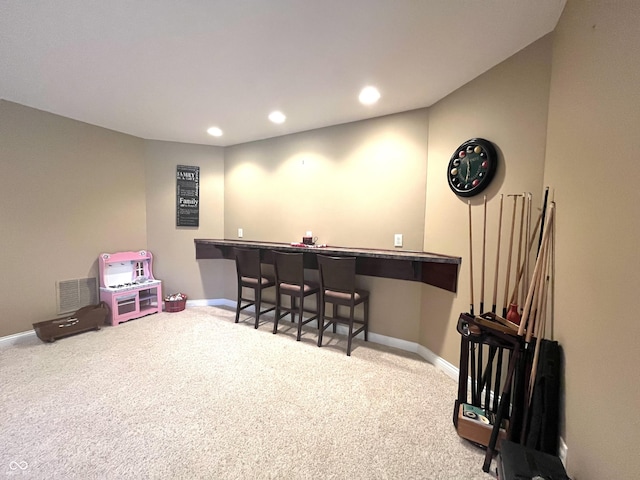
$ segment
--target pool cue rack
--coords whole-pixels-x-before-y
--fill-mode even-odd
[[[483,200],[482,237],[479,314],[475,314],[473,256],[475,244],[473,239],[472,204],[468,200],[469,240],[470,307],[469,313],[461,313],[457,323],[457,330],[461,336],[458,394],[454,407],[453,422],[460,436],[486,448],[483,470],[488,472],[494,454],[504,439],[554,453],[553,439],[558,420],[546,397],[558,388],[544,388],[543,398],[533,402],[538,378],[545,386],[557,381],[559,368],[548,368],[543,372],[538,371],[538,365],[545,366],[552,361],[558,367],[557,343],[545,339],[546,314],[549,309],[547,302],[553,259],[553,238],[555,202],[548,202],[549,189],[546,187],[542,207],[537,221],[533,224],[532,197],[530,193],[507,195],[512,201],[507,243],[505,284],[502,304],[498,302],[500,261],[504,253],[501,246],[504,195],[500,195],[493,287],[493,298],[491,312],[484,312],[487,214],[487,197]],[[495,314],[502,305],[502,315]]]
[[[457,329],[461,336],[458,394],[454,405],[453,419],[458,435],[474,443],[486,448],[484,470],[488,471],[494,453],[499,450],[500,442],[505,439],[511,439],[516,433],[514,427],[518,429],[521,422],[514,418],[522,410],[518,400],[514,395],[516,377],[523,367],[522,356],[523,340],[512,327],[508,327],[495,319],[496,315],[489,313],[477,316],[462,312],[457,323]]]

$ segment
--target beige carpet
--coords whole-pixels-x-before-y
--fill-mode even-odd
[[[251,319],[234,325],[232,312],[226,308],[192,307],[178,313],[163,313],[44,344],[35,337],[0,351],[0,477],[41,479],[416,479],[492,479],[481,470],[484,452],[458,437],[451,420],[457,384],[416,355],[356,340],[351,358],[345,355],[345,337],[327,335],[325,348],[317,348],[314,329],[306,330],[300,343],[295,341],[295,329],[284,321],[277,336],[271,333],[272,323],[264,323],[255,331]]]

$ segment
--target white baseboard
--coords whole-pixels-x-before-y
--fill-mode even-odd
[[[235,309],[236,305],[236,302],[231,300],[225,299],[200,299],[196,300],[187,300],[186,306],[224,306],[231,307]]]
[[[418,349],[417,353],[428,362],[430,363],[440,370],[445,374],[451,378],[457,381],[459,377],[459,368],[442,358],[437,355],[424,346],[418,344]]]
[[[444,374],[457,381],[458,379],[459,369],[434,353],[426,347],[420,344],[378,334],[370,333],[369,336],[369,341],[380,344],[396,348],[413,353],[415,353],[444,373]]]
[[[31,330],[31,331],[22,332],[2,337],[0,337],[0,348],[6,348],[22,343],[26,341],[31,341],[32,338],[36,336],[35,331]]]
[[[416,342],[412,342],[396,338],[369,332],[368,339],[371,342],[399,349],[413,353],[418,353],[419,346]],[[342,334],[348,334],[348,329],[345,327],[343,327],[343,332],[339,325],[338,332]]]
[[[417,343],[370,332],[369,335],[369,341],[379,344],[399,349],[405,351],[417,354],[440,370],[448,376],[457,381],[459,369],[434,353],[427,348]],[[32,330],[2,337],[0,337],[0,348],[6,348],[20,343],[30,339],[35,336],[35,331]],[[237,302],[227,299],[199,299],[195,300],[187,300],[186,307],[206,306],[223,306],[235,308]],[[338,325],[338,333],[346,335],[348,331],[346,327]],[[253,311],[251,306],[244,311]]]

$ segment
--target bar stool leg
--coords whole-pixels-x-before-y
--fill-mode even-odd
[[[367,298],[364,303],[364,340],[368,342],[368,334],[369,314],[369,302]]]
[[[350,356],[353,336],[353,332],[354,310],[354,306],[352,305],[351,304],[350,309],[349,325],[348,334],[347,356]]]
[[[317,293],[316,294],[316,314],[317,326],[319,330],[320,328],[320,317],[319,313],[320,303],[320,296],[319,292]]]
[[[319,321],[318,342],[318,347],[321,347],[322,345],[323,332],[325,327],[325,322],[324,318],[325,310],[325,303],[326,302],[322,301],[319,303],[318,314]]]
[[[255,290],[255,325],[254,329],[258,329],[259,323],[259,319],[261,307],[261,289],[259,288]]]
[[[280,312],[281,298],[280,293],[276,293],[276,299],[275,316],[274,321],[273,334],[277,334],[278,322],[280,318]]]
[[[301,333],[303,322],[304,295],[300,298],[299,309],[299,316],[297,334],[297,341],[301,341]],[[292,311],[292,319],[293,317],[293,309]],[[292,300],[293,302],[293,298],[292,296]],[[293,303],[292,306],[293,308]]]
[[[238,283],[237,296],[237,305],[236,310],[235,323],[239,323],[239,318],[241,306],[242,296],[242,285]]]
[[[290,305],[291,311],[290,309],[291,322],[294,323],[295,323],[295,313],[296,297],[293,295],[291,295],[290,298]]]

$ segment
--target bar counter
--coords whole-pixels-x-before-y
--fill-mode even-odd
[[[402,250],[369,249],[327,246],[299,246],[283,243],[247,241],[220,239],[194,239],[197,260],[202,259],[234,259],[233,247],[260,249],[262,263],[273,264],[273,251],[303,253],[305,269],[317,269],[317,255],[340,256],[349,256],[356,257],[356,274],[363,275],[422,282],[453,292],[457,291],[458,270],[462,259],[458,257],[425,252]]]

